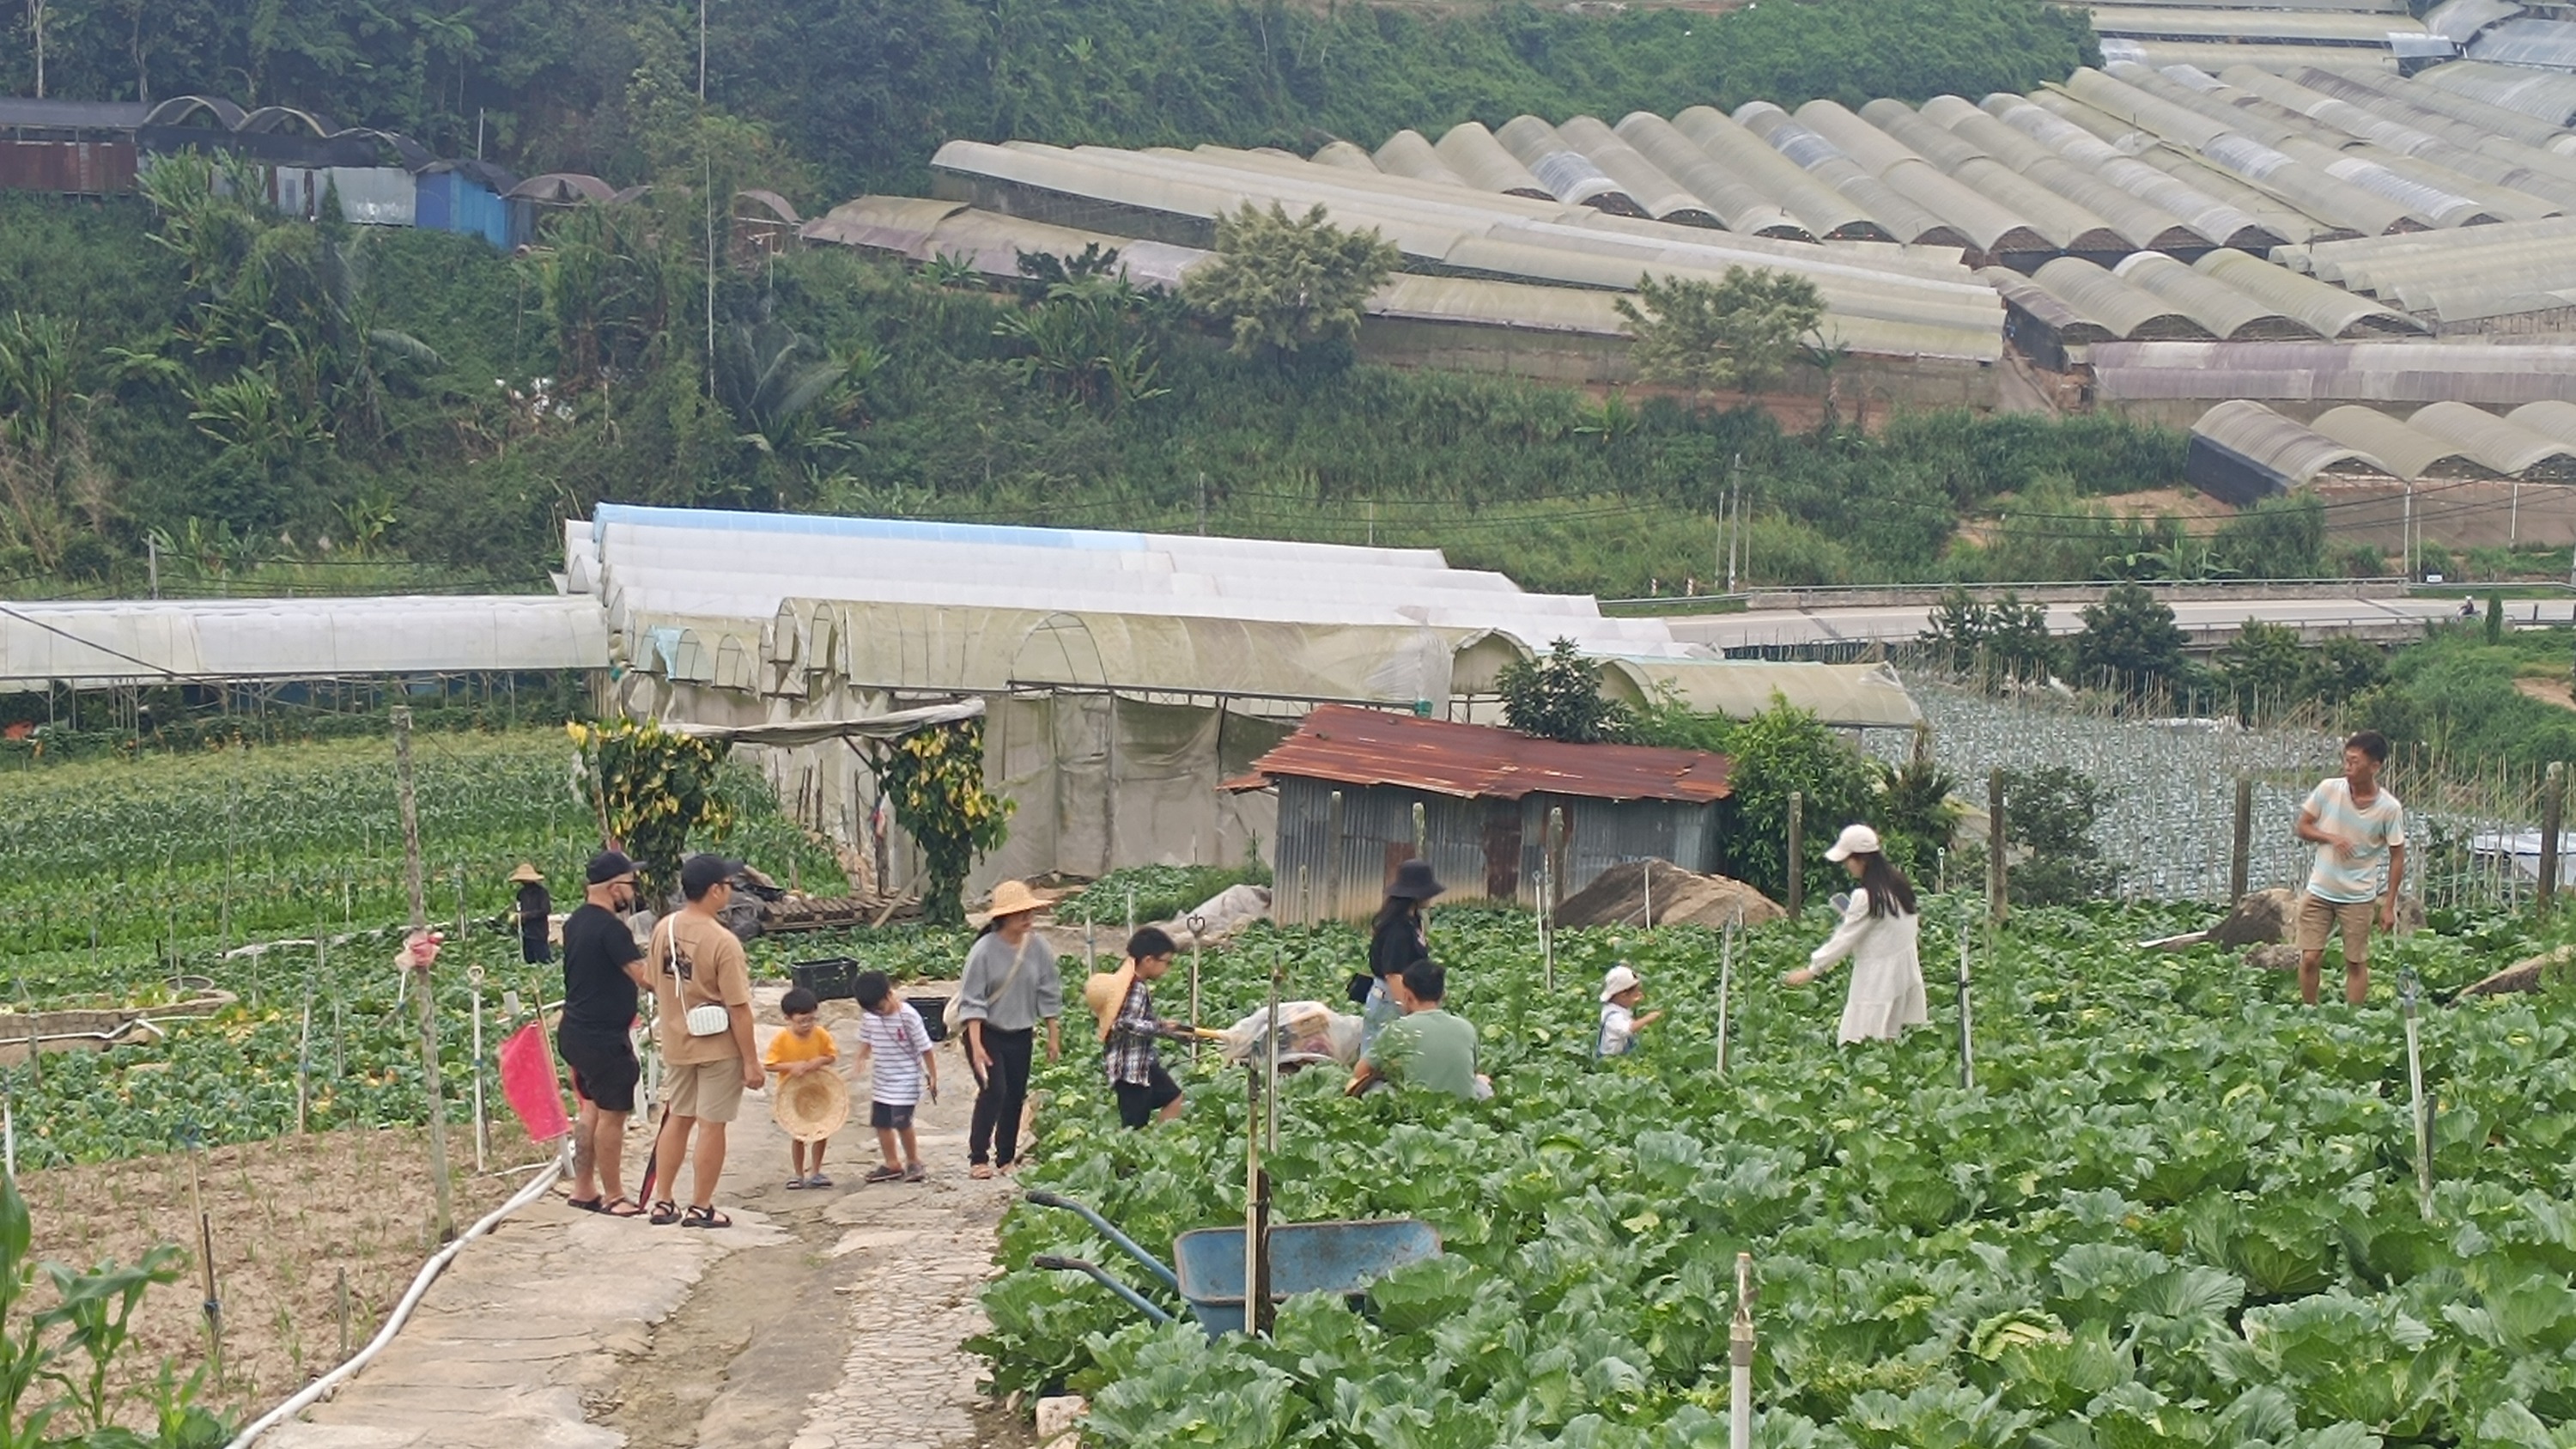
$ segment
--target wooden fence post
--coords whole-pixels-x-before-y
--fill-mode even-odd
[[[2246,895],[2249,883],[2253,793],[2253,782],[2250,776],[2240,774],[2235,782],[2234,813],[2231,846],[2229,900],[2231,906]]]
[[[1803,905],[1803,792],[1794,790],[1788,796],[1787,835],[1787,898],[1785,904],[1789,917],[1793,920],[1801,913]]]
[[[2545,917],[2553,911],[2560,871],[2560,839],[2563,817],[2565,767],[2562,762],[2552,761],[2546,767],[2541,796],[2541,837],[2539,851],[2538,912]]]
[[[1991,920],[2000,921],[2006,916],[2008,898],[2006,800],[2003,772],[1999,769],[1990,773],[1989,789],[1988,893]]]

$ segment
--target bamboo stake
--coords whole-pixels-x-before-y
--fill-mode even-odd
[[[444,1109],[433,990],[426,979],[417,1006],[428,1116],[428,1143],[434,1195],[434,1238],[442,1244],[454,1239],[452,1195],[446,1149]],[[398,796],[405,851],[405,875],[412,933],[425,932],[427,923],[411,740],[412,716],[408,706],[396,706],[390,714],[396,753]],[[406,980],[412,972],[407,968],[401,973]]]

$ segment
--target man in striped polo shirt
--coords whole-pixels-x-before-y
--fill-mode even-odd
[[[2381,931],[2393,931],[2405,863],[2405,841],[2401,804],[2377,779],[2390,748],[2379,732],[2366,730],[2349,737],[2343,751],[2345,774],[2322,781],[2304,803],[2296,828],[2298,837],[2319,847],[2299,909],[2296,930],[2302,999],[2311,1006],[2319,1001],[2323,952],[2329,937],[2339,927],[2344,947],[2346,1000],[2353,1005],[2363,1004],[2368,988],[2367,955],[2374,914]]]

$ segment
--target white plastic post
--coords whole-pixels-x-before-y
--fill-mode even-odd
[[[1730,1449],[1752,1449],[1752,1370],[1755,1340],[1751,1309],[1752,1297],[1750,1253],[1739,1252],[1736,1259],[1737,1301],[1730,1332],[1731,1391],[1730,1396]]]

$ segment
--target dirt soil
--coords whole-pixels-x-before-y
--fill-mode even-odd
[[[149,1292],[136,1314],[135,1343],[122,1378],[135,1395],[149,1391],[166,1357],[182,1379],[209,1359],[195,1187],[200,1177],[211,1234],[222,1330],[223,1374],[209,1372],[202,1402],[237,1422],[262,1412],[342,1360],[338,1281],[347,1275],[350,1349],[365,1344],[433,1250],[426,1133],[404,1129],[333,1132],[209,1150],[28,1172],[20,1180],[33,1220],[35,1256],[85,1268],[107,1259],[130,1264],[160,1242],[180,1246],[182,1279]],[[474,1177],[471,1130],[459,1127],[449,1136],[455,1218],[460,1230],[498,1205],[527,1180],[525,1173]],[[511,1120],[494,1124],[489,1162],[495,1169],[546,1159]],[[131,1427],[149,1425],[149,1398],[130,1398],[119,1418]],[[50,1286],[39,1286],[36,1302],[51,1303]]]
[[[2550,678],[2523,677],[2515,679],[2514,686],[2517,692],[2528,698],[2576,711],[2576,691],[2572,691],[2569,681]]]

